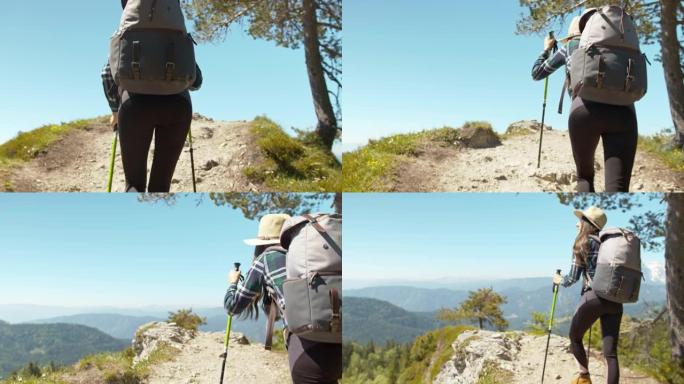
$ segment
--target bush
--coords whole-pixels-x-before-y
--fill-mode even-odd
[[[199,326],[206,324],[206,318],[203,318],[192,312],[192,309],[181,309],[176,312],[169,312],[169,316],[167,321],[170,323],[174,323],[180,327],[194,332],[198,331]]]
[[[262,163],[243,169],[243,174],[251,181],[265,185],[275,191],[306,192],[316,191],[329,192],[341,190],[340,177],[342,169],[341,164],[331,151],[324,147],[316,134],[308,131],[296,130],[296,137],[290,136],[277,124],[265,117],[258,117],[252,122],[251,133],[263,157]]]

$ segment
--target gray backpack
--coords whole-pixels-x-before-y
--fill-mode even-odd
[[[638,301],[641,282],[643,275],[641,271],[640,240],[633,232],[620,228],[610,228],[601,231],[598,237],[601,244],[599,251],[596,270],[593,279],[588,277],[592,290],[600,297],[610,301],[621,303],[633,303]]]
[[[570,89],[573,97],[580,97],[585,100],[614,105],[630,105],[643,97],[647,91],[646,56],[640,51],[639,40],[633,18],[621,8],[616,6],[606,6],[587,11],[579,23],[584,25],[578,48],[570,56]]]
[[[196,81],[196,66],[193,39],[187,32],[179,0],[128,0],[122,15],[120,27],[111,39],[109,62],[113,77],[121,93],[125,90],[133,93],[157,95],[169,95],[181,93],[186,90]]]
[[[342,216],[337,214],[317,214],[293,217],[284,224],[280,237],[281,245],[288,250],[286,263],[287,275],[283,288],[285,301],[285,319],[289,331],[305,339],[325,343],[342,343],[342,314],[341,310],[342,290]]]

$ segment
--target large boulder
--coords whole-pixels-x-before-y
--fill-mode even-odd
[[[194,336],[193,332],[180,327],[174,323],[160,322],[152,322],[144,325],[139,328],[132,343],[136,355],[133,362],[136,364],[147,359],[153,352],[163,345],[170,347],[175,348],[180,350],[184,344],[191,340]]]
[[[454,357],[443,366],[441,371],[435,379],[433,383],[442,384],[463,384],[477,382],[484,369],[494,364],[500,369],[508,371],[514,370],[513,362],[520,351],[519,333],[504,333],[478,330],[476,331],[467,331],[458,336],[452,347],[454,351]]]
[[[467,147],[474,148],[491,148],[502,144],[501,143],[500,139],[489,123],[481,122],[473,122],[471,123],[466,123],[461,129],[461,140]]]
[[[541,125],[540,121],[534,120],[523,120],[512,123],[507,129],[506,134],[527,134],[531,133],[538,132]],[[545,130],[552,130],[552,127],[544,123]]]

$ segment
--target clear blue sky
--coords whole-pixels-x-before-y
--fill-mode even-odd
[[[543,36],[515,36],[515,23],[523,11],[518,0],[489,0],[467,1],[431,0],[420,1],[396,0],[390,2],[378,0],[345,0],[344,27],[345,73],[344,116],[345,120],[344,143],[345,150],[366,142],[370,138],[376,138],[399,132],[415,131],[448,125],[456,127],[469,120],[486,120],[491,122],[497,131],[504,131],[510,123],[523,119],[540,119],[543,95],[543,82],[531,81],[531,67],[543,48]],[[649,69],[649,93],[637,104],[640,132],[650,134],[672,126],[661,63],[654,61],[658,48],[654,46],[644,47],[653,64]],[[557,71],[549,81],[548,123],[556,129],[567,129],[567,102],[564,115],[558,115],[556,111],[564,74]],[[557,36],[564,36],[567,27],[555,31]]]
[[[119,307],[170,306],[219,307],[227,286],[227,276],[235,261],[243,263],[245,273],[253,254],[253,248],[244,244],[242,239],[255,237],[258,226],[257,222],[245,219],[241,212],[226,206],[217,208],[206,196],[201,205],[196,206],[196,197],[179,197],[178,205],[139,203],[135,194],[3,194],[0,198],[0,231],[2,242],[0,257],[0,304],[29,304],[94,307],[110,306]],[[323,203],[320,208],[326,210],[329,203]]]
[[[107,59],[109,39],[117,27],[121,12],[120,0],[64,0],[3,1],[0,29],[0,42],[3,48],[3,58],[0,62],[0,72],[3,76],[0,92],[0,143],[10,139],[19,131],[27,131],[44,124],[109,114],[109,109],[102,91],[100,72]],[[197,49],[197,59],[204,75],[204,87],[193,95],[194,110],[215,119],[230,120],[251,119],[260,114],[266,114],[285,127],[312,128],[316,122],[307,79],[303,50],[289,50],[261,40],[254,40],[239,30],[233,30],[222,43],[200,45]]]
[[[548,276],[559,268],[567,273],[571,260],[571,249],[576,233],[576,218],[571,207],[560,204],[556,195],[539,193],[517,194],[496,193],[360,194],[349,193],[344,195],[344,211],[346,218],[344,230],[346,252],[344,268],[345,285],[353,286],[358,281],[375,279],[375,285],[381,285],[384,279],[419,281],[445,278],[482,279],[503,279]],[[608,226],[627,226],[630,215],[608,210]],[[664,253],[642,253],[643,264],[655,261],[664,262]],[[646,208],[664,210],[665,206],[657,201],[651,203],[643,199]]]

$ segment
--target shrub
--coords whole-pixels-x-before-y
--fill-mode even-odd
[[[198,331],[199,326],[206,324],[206,318],[203,318],[196,314],[192,312],[192,309],[181,309],[176,312],[169,312],[168,322],[174,323],[180,327],[194,332]]]

